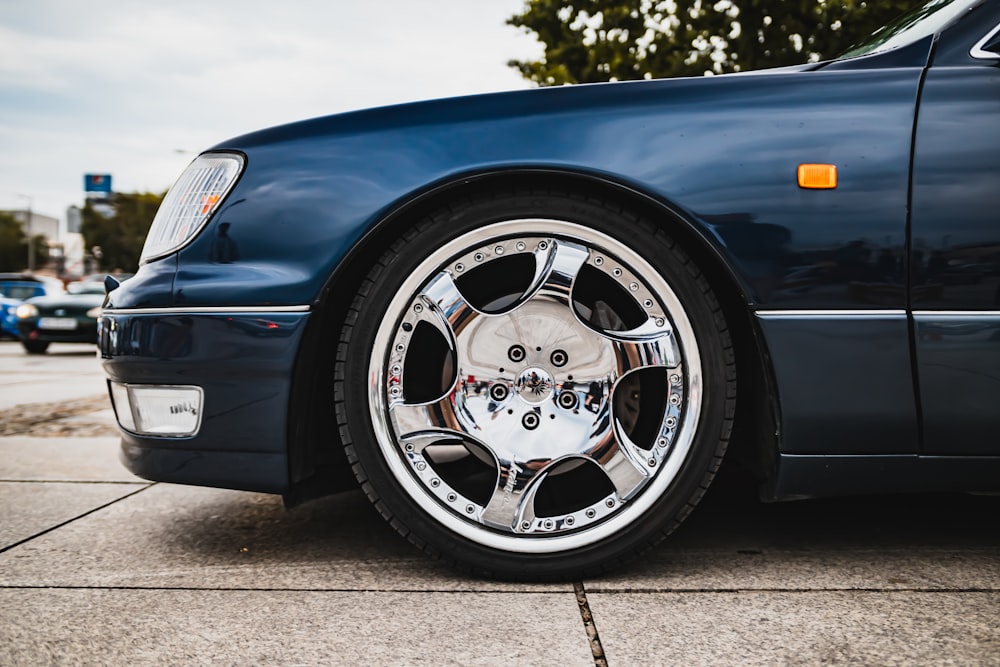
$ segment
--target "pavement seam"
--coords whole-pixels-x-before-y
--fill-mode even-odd
[[[769,588],[650,588],[592,589],[590,593],[603,594],[636,594],[640,595],[661,594],[728,594],[761,593],[802,594],[819,593],[977,593],[1000,593],[1000,588],[970,587],[953,588],[907,587],[892,588],[862,587],[797,588],[788,588],[773,587]]]
[[[56,479],[4,479],[0,478],[0,483],[27,484],[86,484],[109,485],[115,485],[150,486],[149,482],[142,480],[129,481],[119,480],[110,480],[106,481],[96,480],[78,480]]]
[[[608,667],[608,663],[604,651],[589,604],[586,591],[582,582],[574,582],[573,586],[580,612],[596,667]]]
[[[39,532],[5,547],[0,548],[0,554],[4,553],[28,542],[43,536],[78,520],[104,509],[144,491],[151,487],[156,485],[156,483],[151,483],[145,485],[138,489],[107,503],[101,505],[49,528]]]

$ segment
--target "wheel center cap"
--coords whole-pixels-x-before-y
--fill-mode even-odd
[[[553,381],[551,376],[546,370],[536,367],[530,367],[521,372],[515,383],[515,389],[521,399],[531,404],[541,404],[551,395],[553,388]]]

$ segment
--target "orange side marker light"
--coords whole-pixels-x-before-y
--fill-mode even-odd
[[[799,187],[807,189],[832,189],[837,187],[837,169],[835,165],[827,164],[817,164],[807,163],[798,165],[798,183]]]

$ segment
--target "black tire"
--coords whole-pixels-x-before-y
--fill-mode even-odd
[[[455,203],[413,224],[375,263],[356,296],[341,334],[335,371],[337,420],[350,463],[366,494],[392,526],[417,547],[457,568],[483,576],[519,580],[566,580],[602,573],[636,556],[671,533],[701,498],[721,462],[729,438],[735,406],[735,361],[725,319],[705,276],[665,230],[618,205],[570,192],[510,191]]]
[[[22,346],[28,354],[36,355],[45,354],[50,344],[49,342],[41,341],[34,341],[22,340]]]

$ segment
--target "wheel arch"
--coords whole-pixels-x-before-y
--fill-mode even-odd
[[[371,265],[412,221],[462,198],[502,189],[527,188],[585,192],[590,196],[611,199],[664,226],[694,260],[709,281],[720,302],[734,340],[738,380],[736,414],[729,457],[749,466],[762,482],[769,478],[777,452],[778,403],[766,345],[753,315],[746,289],[713,235],[674,206],[627,185],[597,175],[547,169],[515,169],[462,175],[411,196],[383,214],[337,266],[313,304],[313,312],[298,354],[293,377],[289,411],[288,437],[290,488],[284,498],[289,505],[356,485],[341,445],[333,415],[335,345],[353,299]]]

